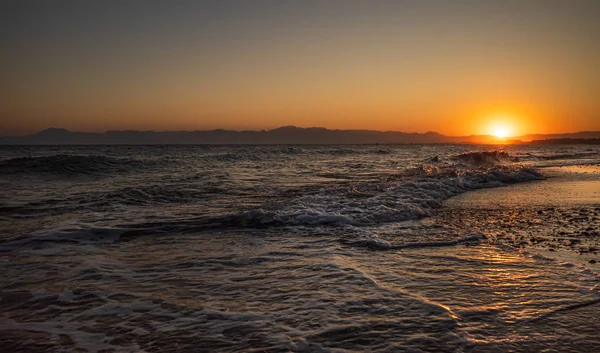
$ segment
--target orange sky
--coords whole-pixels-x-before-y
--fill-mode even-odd
[[[435,0],[383,2],[339,1],[286,3],[271,1],[178,2],[177,6],[158,1],[108,5],[63,0],[58,7],[41,2],[34,7],[11,4],[3,11],[0,44],[12,54],[0,61],[0,73],[4,79],[0,85],[0,134],[21,134],[35,132],[51,126],[80,131],[103,131],[111,129],[161,130],[226,129],[269,129],[284,125],[311,126],[344,129],[401,130],[411,132],[435,131],[449,135],[489,134],[498,124],[506,126],[512,135],[600,130],[600,69],[600,47],[599,2],[544,0],[492,2],[460,0],[454,1]]]

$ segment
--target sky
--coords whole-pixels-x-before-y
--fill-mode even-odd
[[[335,129],[364,129],[421,132],[434,131],[449,135],[487,134],[499,129],[510,135],[600,130],[600,0],[401,0],[391,1],[325,0],[221,1],[95,0],[5,0],[0,3],[0,119],[0,135],[29,134],[52,126],[77,131],[135,130],[270,129],[286,125],[325,127]]]

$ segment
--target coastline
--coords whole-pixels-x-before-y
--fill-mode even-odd
[[[524,253],[551,259],[566,265],[571,264],[600,274],[600,166],[545,167],[540,171],[546,176],[545,180],[528,182],[497,188],[476,190],[459,195],[446,201],[439,217],[441,222],[448,226],[456,225],[465,226],[486,235],[490,243],[515,249]]]

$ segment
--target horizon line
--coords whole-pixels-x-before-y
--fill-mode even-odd
[[[278,127],[270,129],[260,129],[256,130],[242,129],[227,129],[223,128],[205,129],[183,130],[156,130],[112,129],[101,131],[73,131],[66,128],[58,127],[49,127],[33,133],[18,135],[0,135],[0,137],[20,137],[35,136],[47,131],[57,130],[69,133],[98,134],[105,134],[111,132],[157,133],[165,133],[184,132],[188,133],[199,132],[214,132],[218,131],[235,132],[255,132],[259,133],[270,132],[287,128],[289,129],[308,130],[319,130],[347,132],[356,132],[360,131],[365,132],[394,133],[399,133],[413,135],[418,135],[437,134],[446,137],[488,137],[500,140],[509,140],[521,137],[535,135],[558,135],[588,133],[600,133],[600,130],[587,130],[572,132],[544,133],[529,133],[521,135],[508,136],[504,138],[499,138],[490,134],[451,135],[446,135],[436,131],[428,131],[423,133],[415,132],[410,132],[398,130],[385,130],[363,129],[332,129],[324,127],[315,126],[307,127],[303,127],[292,125],[283,125]]]

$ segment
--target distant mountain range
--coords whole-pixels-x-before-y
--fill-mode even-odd
[[[0,145],[77,145],[154,144],[446,144],[465,144],[496,143],[501,142],[496,137],[485,135],[457,136],[447,136],[434,132],[429,132],[421,134],[392,131],[357,130],[332,130],[318,127],[308,128],[303,128],[292,126],[285,126],[273,130],[251,131],[216,130],[174,131],[157,132],[153,131],[108,131],[101,133],[71,132],[62,128],[50,128],[33,135],[6,137],[0,137]],[[553,134],[549,135],[533,134],[510,138],[509,143],[521,143],[539,140],[578,139],[600,139],[600,131],[562,134]]]

